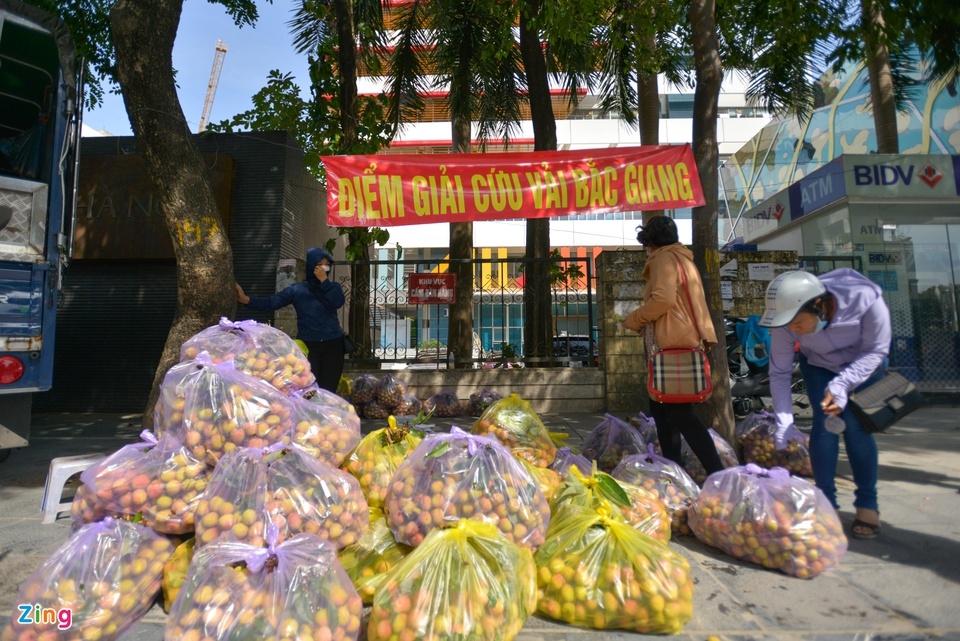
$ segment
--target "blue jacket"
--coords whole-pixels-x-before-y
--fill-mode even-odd
[[[285,306],[292,304],[297,314],[297,338],[306,341],[319,341],[337,338],[343,335],[336,312],[345,304],[345,297],[341,285],[329,279],[322,283],[313,274],[316,264],[323,258],[327,258],[333,264],[333,257],[323,249],[310,248],[306,256],[306,282],[298,282],[269,297],[250,297],[248,307],[260,311],[274,311]]]

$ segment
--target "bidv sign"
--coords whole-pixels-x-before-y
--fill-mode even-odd
[[[904,166],[888,164],[868,165],[854,165],[854,181],[856,186],[869,186],[890,187],[900,185],[908,187],[916,185],[925,185],[932,189],[943,179],[945,174],[932,164],[927,163],[918,169],[916,165],[908,165]]]
[[[747,217],[742,218],[744,239],[748,241],[759,237],[765,234],[776,230],[779,226],[780,221],[788,210],[778,201],[763,209]]]

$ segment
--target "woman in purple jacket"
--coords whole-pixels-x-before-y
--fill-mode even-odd
[[[813,408],[813,426],[810,438],[810,453],[815,482],[837,510],[835,477],[839,451],[839,434],[842,434],[856,485],[854,506],[857,510],[851,533],[854,538],[875,538],[880,532],[880,523],[877,498],[878,452],[874,436],[865,431],[847,402],[850,393],[877,380],[882,374],[891,343],[891,319],[879,286],[852,269],[838,269],[817,277],[804,271],[785,272],[772,281],[766,290],[765,311],[759,325],[772,328],[770,362],[771,390],[777,423],[776,448],[784,450],[795,436],[790,388],[795,344],[800,344],[800,366]]]

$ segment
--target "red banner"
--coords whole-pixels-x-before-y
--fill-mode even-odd
[[[412,304],[453,304],[455,299],[455,274],[449,273],[411,273],[408,277],[408,302]]]
[[[342,227],[381,227],[428,223],[442,223],[527,218],[542,218],[590,213],[594,214],[703,206],[704,200],[691,146],[682,145],[519,153],[332,156],[322,157],[327,173],[328,199],[328,225]]]

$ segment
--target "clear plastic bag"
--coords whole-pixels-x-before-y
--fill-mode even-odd
[[[683,436],[681,436],[681,464],[685,470],[694,480],[698,485],[702,485],[707,475],[705,469]],[[711,428],[707,428],[725,469],[739,465],[738,457],[734,448],[721,435]]]
[[[192,531],[194,527],[194,513],[208,482],[210,472],[206,463],[193,457],[185,446],[168,433],[158,440],[147,430],[141,434],[142,442],[125,446],[113,454],[85,470],[80,476],[85,489],[76,495],[72,511],[77,521],[92,522],[106,516],[133,516],[141,513],[145,524],[162,533],[180,534]]]
[[[531,404],[512,393],[509,397],[500,400],[491,405],[473,425],[472,432],[479,435],[490,435],[507,447],[518,457],[540,467],[549,467],[556,458],[557,448],[550,436],[549,432],[532,408]]]
[[[796,475],[808,477],[813,477],[812,466],[809,453],[809,436],[798,431],[785,450],[776,450],[775,437],[777,426],[775,415],[767,412],[751,413],[736,426],[737,443],[742,453],[742,460],[746,463],[754,463],[764,468],[781,467]]]
[[[369,419],[387,419],[391,414],[391,409],[381,405],[378,401],[374,400],[360,406],[360,411],[363,417]]]
[[[370,525],[357,542],[340,550],[338,556],[344,568],[357,590],[364,604],[371,604],[377,590],[390,570],[409,554],[412,548],[397,542],[389,528],[382,510],[375,508],[370,508]]]
[[[250,320],[234,322],[223,317],[218,324],[203,330],[183,343],[180,352],[180,361],[194,360],[201,352],[207,352],[216,364],[230,359],[238,370],[261,379],[285,393],[307,388],[315,383],[315,378],[306,355],[288,335],[278,329]]]
[[[655,420],[642,412],[638,412],[637,416],[629,418],[629,422],[637,431],[645,444],[655,443],[655,454],[662,455],[659,445]],[[645,447],[642,453],[645,452]]]
[[[355,407],[346,397],[336,394],[313,385],[296,394],[316,405],[323,407],[331,407],[339,411],[355,415],[357,414]]]
[[[101,641],[112,641],[135,624],[149,610],[160,591],[164,563],[175,550],[171,542],[145,526],[107,517],[101,521],[82,526],[21,584],[17,603],[33,605],[54,615],[49,622],[32,620],[32,611],[30,623],[18,623],[21,612],[17,612],[0,634],[2,641],[30,639],[97,639]]]
[[[326,405],[315,403],[294,393],[289,398],[292,414],[293,431],[290,436],[292,442],[300,446],[314,457],[333,467],[339,467],[350,452],[354,449],[361,439],[361,419],[352,410],[344,411],[336,405]]]
[[[422,411],[422,405],[421,401],[411,394],[405,393],[401,402],[394,410],[394,416],[416,416]]]
[[[642,633],[677,634],[693,615],[693,582],[687,561],[664,543],[639,532],[622,521],[611,506],[601,502],[593,507],[566,505],[559,509],[549,529],[547,541],[534,555],[538,570],[538,612],[550,618],[575,625],[600,629],[624,629]]]
[[[222,455],[241,447],[257,448],[265,447],[289,438],[291,427],[291,406],[288,398],[268,383],[238,371],[230,360],[216,365],[201,353],[194,361],[179,364],[168,372],[161,385],[159,407],[154,421],[158,433],[170,433],[187,446],[196,459],[216,463]]]
[[[599,505],[609,505],[618,510],[621,517],[634,528],[652,537],[665,542],[670,540],[671,532],[671,521],[665,506],[653,493],[636,485],[618,481],[608,474],[595,469],[590,476],[582,475],[575,466],[570,468],[551,505],[555,511],[566,504],[572,504],[595,508]]]
[[[699,494],[698,484],[687,474],[681,466],[674,462],[655,454],[653,444],[648,444],[647,454],[632,455],[624,458],[611,475],[619,481],[638,486],[654,494],[664,505],[670,517],[672,534],[676,535],[681,534],[692,534],[687,518],[689,510]]]
[[[430,413],[439,418],[451,418],[463,416],[465,412],[463,405],[455,393],[448,391],[442,391],[421,402],[423,411]]]
[[[392,375],[388,374],[383,376],[380,380],[377,390],[376,400],[381,406],[392,409],[398,406],[403,400],[406,390],[406,385]]]
[[[509,641],[517,636],[536,605],[536,570],[530,550],[506,540],[491,524],[462,519],[450,528],[432,530],[427,538],[390,572],[375,595],[367,633],[368,641],[399,641],[405,639],[468,639],[476,641]]]
[[[597,461],[599,470],[609,473],[619,464],[623,457],[646,452],[646,443],[637,430],[628,423],[617,418],[610,414],[605,414],[604,420],[592,430],[584,440],[581,451],[586,458]]]
[[[709,476],[689,514],[689,523],[698,539],[735,557],[800,578],[810,578],[838,565],[847,548],[847,541],[838,516],[823,493],[811,483],[792,476],[783,468],[763,469],[753,463],[715,473]]]
[[[188,577],[171,609],[164,637],[166,641],[186,641],[190,639],[358,639],[363,607],[360,597],[337,559],[335,548],[326,541],[309,534],[299,535],[266,549],[234,541],[218,541],[197,549]]]
[[[550,465],[550,469],[555,470],[563,479],[572,465],[576,467],[583,475],[591,475],[593,466],[591,461],[585,457],[572,451],[571,447],[562,447],[558,449],[554,462]]]
[[[471,417],[480,417],[488,407],[497,401],[503,398],[502,395],[495,391],[485,388],[475,392],[470,395],[469,400],[468,412]]]
[[[416,547],[430,531],[467,518],[492,523],[510,540],[533,549],[542,544],[550,516],[549,504],[530,475],[505,447],[493,439],[472,435],[454,427],[449,434],[434,434],[426,437],[417,448],[397,470],[386,496],[385,511],[388,523],[398,541]]]
[[[268,526],[272,524],[278,528],[279,542],[302,532],[317,535],[331,542],[338,549],[356,542],[368,525],[368,507],[355,478],[314,458],[297,446],[277,446],[265,450],[244,448],[224,456],[211,477],[207,492],[195,511],[197,547],[206,545],[220,537],[263,547]]]
[[[388,420],[388,427],[374,431],[363,437],[342,466],[357,479],[370,507],[383,507],[392,478],[397,469],[416,448],[424,438],[424,432],[406,425],[398,427],[396,420],[390,416]]]
[[[351,385],[351,400],[354,405],[359,406],[372,401],[376,398],[377,390],[379,386],[379,379],[372,375],[366,373],[355,378]]]

